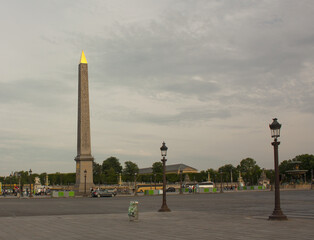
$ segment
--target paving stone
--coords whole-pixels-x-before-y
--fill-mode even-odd
[[[130,222],[127,215],[128,201],[135,199],[131,197],[104,199],[59,199],[55,202],[50,199],[42,199],[38,202],[35,198],[25,202],[17,199],[0,199],[0,222],[1,232],[0,239],[88,239],[190,239],[272,239],[276,238],[285,239],[314,239],[314,191],[289,191],[281,193],[281,205],[283,212],[287,215],[289,220],[280,222],[267,220],[274,207],[274,192],[241,192],[218,194],[207,194],[175,195],[167,197],[167,203],[172,212],[166,213],[157,212],[161,205],[161,197],[139,197],[135,198],[140,202],[139,209],[139,221]],[[3,208],[7,210],[2,212]],[[41,212],[38,207],[42,208]]]

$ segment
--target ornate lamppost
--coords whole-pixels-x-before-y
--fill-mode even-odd
[[[164,157],[166,157],[168,148],[166,146],[165,142],[163,142],[161,148],[160,147],[162,159],[161,160],[163,164],[163,200],[161,208],[160,207],[159,212],[169,212],[171,211],[168,207],[166,203],[166,163],[167,159]]]
[[[271,143],[274,147],[274,158],[275,178],[275,207],[273,212],[271,216],[269,216],[269,220],[287,220],[287,216],[282,213],[280,206],[280,195],[279,176],[278,157],[278,145],[281,143],[276,139],[281,136],[280,135],[280,130],[281,126],[282,125],[277,122],[277,118],[274,118],[272,123],[269,126],[271,130],[271,137],[274,138],[274,142]]]
[[[86,197],[87,196],[86,189],[86,181],[87,171],[85,168],[84,173],[84,181],[85,179],[84,184],[84,196]]]
[[[29,197],[32,197],[32,171],[30,168],[29,173],[29,182],[30,190],[29,188],[30,194],[29,192]]]

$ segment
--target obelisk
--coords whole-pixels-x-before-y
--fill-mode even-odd
[[[77,155],[75,159],[76,163],[76,182],[75,189],[78,194],[89,193],[90,188],[94,186],[93,181],[93,162],[94,158],[91,154],[91,148],[90,125],[89,97],[88,78],[88,66],[84,52],[83,50],[82,53],[80,63],[78,68],[79,72],[78,83],[78,120],[77,143]]]

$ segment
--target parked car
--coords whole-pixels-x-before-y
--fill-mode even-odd
[[[105,189],[106,190],[99,189],[101,190],[96,190],[92,192],[91,196],[94,197],[114,197],[115,195],[115,193],[113,192],[109,192],[109,191]]]
[[[174,187],[170,187],[165,191],[168,192],[175,192],[175,188]]]

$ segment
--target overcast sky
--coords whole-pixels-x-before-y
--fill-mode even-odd
[[[291,159],[300,154],[313,154],[314,136],[314,13],[314,1],[299,0],[257,1],[159,0],[131,0],[93,1],[73,0],[61,1],[22,0],[2,2],[0,10],[1,45],[0,112],[0,175],[9,175],[11,171],[27,170],[31,168],[35,173],[75,172],[75,157],[77,153],[77,118],[78,66],[82,50],[84,50],[88,63],[89,73],[92,153],[98,163],[111,156],[119,158],[122,164],[126,161],[134,161],[140,168],[147,167],[160,160],[160,148],[163,140],[168,147],[168,164],[184,163],[200,170],[219,167],[230,163],[236,166],[243,158],[252,157],[260,167],[273,168],[273,154],[269,126],[275,116],[282,125],[279,152],[280,161]]]

